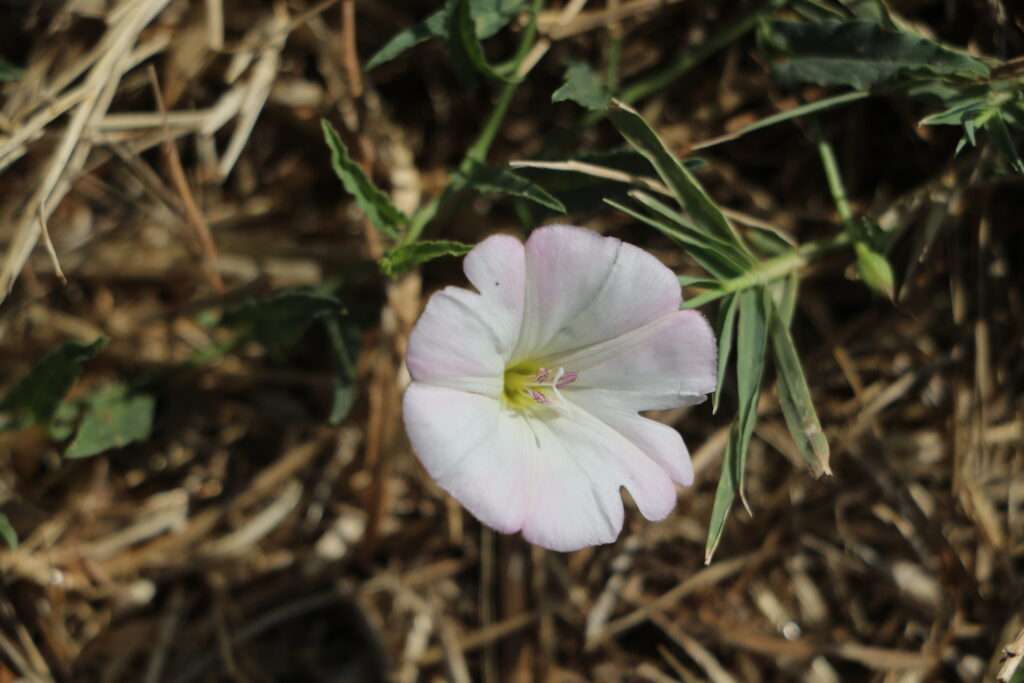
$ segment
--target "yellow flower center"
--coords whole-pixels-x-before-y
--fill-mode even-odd
[[[567,372],[562,368],[552,370],[532,361],[522,361],[506,368],[504,375],[503,403],[506,407],[519,411],[531,410],[551,403],[562,398],[559,390],[575,381],[578,374],[571,372]]]

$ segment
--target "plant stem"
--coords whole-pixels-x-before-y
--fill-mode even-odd
[[[802,245],[793,252],[763,261],[747,273],[727,281],[723,283],[723,288],[729,291],[736,291],[750,287],[762,285],[803,269],[816,259],[850,244],[850,236],[844,232],[828,239],[812,242]]]
[[[693,308],[743,290],[767,284],[804,269],[814,261],[821,257],[850,245],[852,240],[848,233],[843,232],[833,237],[804,244],[791,252],[760,262],[747,272],[736,277],[720,281],[715,289],[703,293],[685,302],[685,307]]]
[[[829,188],[835,203],[837,210],[844,225],[849,231],[853,222],[853,216],[831,144],[819,134],[818,150],[821,158]]]
[[[768,0],[764,5],[710,36],[694,49],[682,51],[669,65],[642,78],[624,88],[617,98],[625,103],[632,103],[645,98],[663,89],[754,28],[761,19],[787,4],[788,0]],[[604,112],[592,112],[583,119],[586,126],[604,117]]]
[[[493,142],[499,132],[513,98],[523,78],[515,73],[533,45],[537,34],[537,17],[543,6],[543,0],[534,0],[531,9],[532,19],[524,32],[511,69],[515,79],[503,84],[494,107],[485,122],[477,138],[467,151],[457,170],[442,193],[435,197],[415,212],[405,233],[399,243],[400,247],[417,241],[425,228],[449,199],[465,187],[467,177],[474,165],[483,163]]]

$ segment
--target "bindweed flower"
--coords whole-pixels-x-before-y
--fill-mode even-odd
[[[679,432],[637,413],[699,403],[715,388],[715,339],[702,314],[680,310],[681,290],[676,276],[653,256],[632,245],[577,227],[554,226],[535,229],[525,244],[508,235],[496,235],[482,241],[465,257],[464,271],[477,292],[451,286],[433,295],[411,334],[406,361],[413,380],[403,399],[404,422],[413,447],[429,474],[482,522],[503,533],[521,532],[528,541],[552,550],[567,551],[614,541],[622,530],[624,511],[619,487],[625,487],[646,519],[663,520],[676,504],[675,484],[691,485],[694,470]]]

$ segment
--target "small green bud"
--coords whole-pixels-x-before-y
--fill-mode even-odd
[[[884,255],[873,250],[867,243],[857,241],[854,246],[856,251],[858,272],[867,286],[875,292],[884,296],[892,301],[895,295],[894,277],[892,268]]]

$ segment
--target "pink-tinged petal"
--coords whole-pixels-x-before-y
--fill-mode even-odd
[[[680,285],[675,275],[654,257],[642,249],[585,229],[569,226],[550,226],[534,230],[526,244],[525,316],[514,356],[518,358],[554,354],[606,341],[678,309],[681,301]]]
[[[633,411],[670,408],[699,402],[716,388],[716,347],[714,333],[706,320],[699,312],[688,310],[674,312],[642,327],[605,342],[549,359],[548,364],[564,367],[577,373],[576,381],[562,391],[569,397],[584,391],[602,396],[602,400]]]
[[[521,529],[526,512],[529,495],[528,481],[530,460],[526,450],[535,447],[532,434],[522,417],[502,410],[498,400],[480,395],[414,382],[407,390],[403,400],[403,414],[407,432],[415,452],[432,478],[483,523],[505,534]]]
[[[693,483],[694,475],[693,467],[689,452],[679,432],[672,427],[639,415],[635,412],[622,408],[613,402],[606,402],[601,400],[604,395],[586,391],[573,394],[573,401],[589,413],[609,426],[631,442],[666,471],[673,481],[684,486],[689,486]]]
[[[481,295],[459,288],[449,287],[432,296],[410,336],[406,360],[411,376],[415,381],[485,394],[497,398],[502,390],[507,342],[500,337],[497,329],[500,324],[488,312],[488,303]]]
[[[477,244],[464,259],[463,268],[469,280],[486,301],[490,319],[503,343],[503,351],[507,360],[518,338],[523,317],[525,280],[526,276],[525,251],[523,243],[515,237],[499,234],[490,237]]]
[[[530,423],[539,445],[531,464],[531,501],[523,525],[523,535],[528,541],[553,550],[569,551],[588,546],[614,542],[621,530],[624,515],[620,487],[627,489],[643,515],[650,520],[661,520],[670,513],[676,502],[675,489],[666,471],[621,435],[585,412],[575,409],[546,420],[534,420]]]

